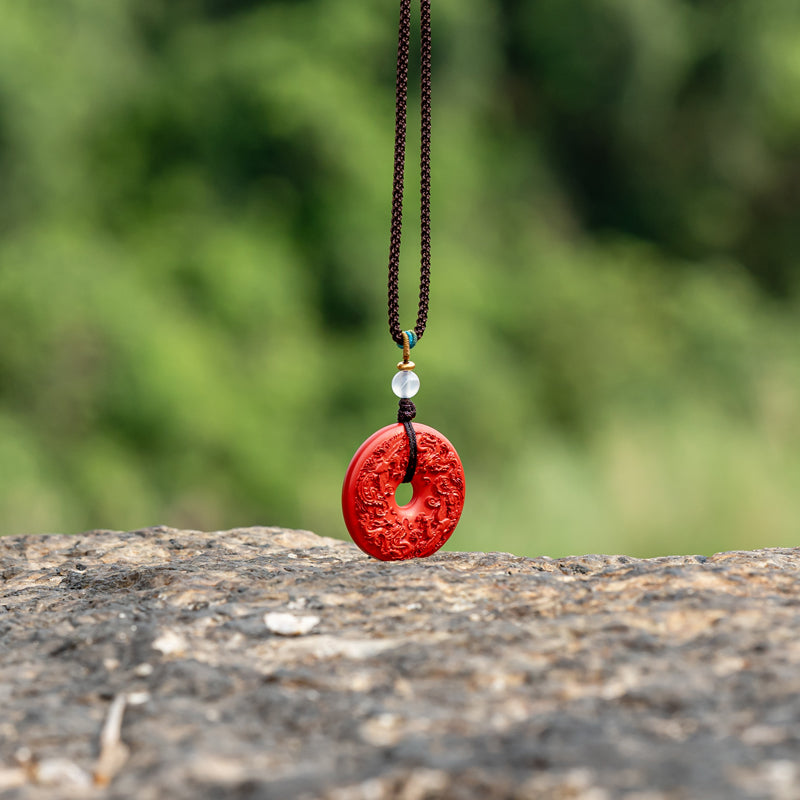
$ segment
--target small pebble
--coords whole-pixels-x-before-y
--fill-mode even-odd
[[[265,614],[264,621],[267,628],[273,633],[284,636],[295,636],[307,634],[320,622],[319,616],[298,616],[289,613],[273,612]]]
[[[149,701],[151,696],[149,692],[145,691],[129,692],[126,697],[128,705],[133,706],[143,705]]]
[[[169,630],[165,630],[159,636],[151,645],[153,649],[160,651],[163,655],[179,655],[184,653],[188,648],[188,644],[185,638],[176,632]]]

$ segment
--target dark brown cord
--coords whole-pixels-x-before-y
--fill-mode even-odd
[[[402,345],[402,331],[399,319],[399,274],[403,203],[406,138],[406,119],[410,39],[410,0],[401,0],[397,63],[395,144],[388,282],[388,313],[390,334],[397,345]],[[420,92],[421,110],[420,193],[421,247],[418,315],[414,330],[418,340],[422,338],[427,322],[429,299],[431,254],[430,218],[431,71],[431,33],[430,0],[420,0],[421,34],[421,53]]]
[[[416,410],[415,405],[412,400],[405,398],[399,399],[398,422],[404,423],[414,419],[416,415]]]
[[[409,443],[409,457],[402,483],[409,483],[413,479],[417,464],[417,447],[416,434],[411,421],[416,417],[416,409],[412,400],[403,398],[399,400],[398,421],[404,425]]]

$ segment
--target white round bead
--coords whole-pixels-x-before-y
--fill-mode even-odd
[[[420,382],[419,378],[413,371],[407,370],[403,370],[396,373],[391,382],[392,390],[395,395],[400,398],[410,398],[414,396],[418,393],[420,386]]]

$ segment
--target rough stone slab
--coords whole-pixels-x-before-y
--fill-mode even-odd
[[[677,799],[800,798],[800,549],[778,549],[644,560],[615,556],[527,559],[499,553],[446,553],[415,562],[382,563],[369,559],[352,545],[303,532],[261,527],[206,534],[158,528],[126,533],[94,532],[79,536],[32,536],[0,539],[0,794],[5,798],[317,798],[343,800],[498,798]],[[115,698],[126,698],[120,747],[105,775],[107,788],[81,787],[97,769],[100,733]]]

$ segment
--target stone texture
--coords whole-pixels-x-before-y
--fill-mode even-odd
[[[0,539],[0,793],[5,798],[317,798],[341,800],[500,798],[666,799],[800,798],[800,549],[637,560],[619,556],[526,559],[498,553],[443,553],[422,561],[383,563],[369,559],[352,545],[301,532],[261,527],[208,534],[159,528],[128,533],[96,532],[78,536],[35,536]]]

